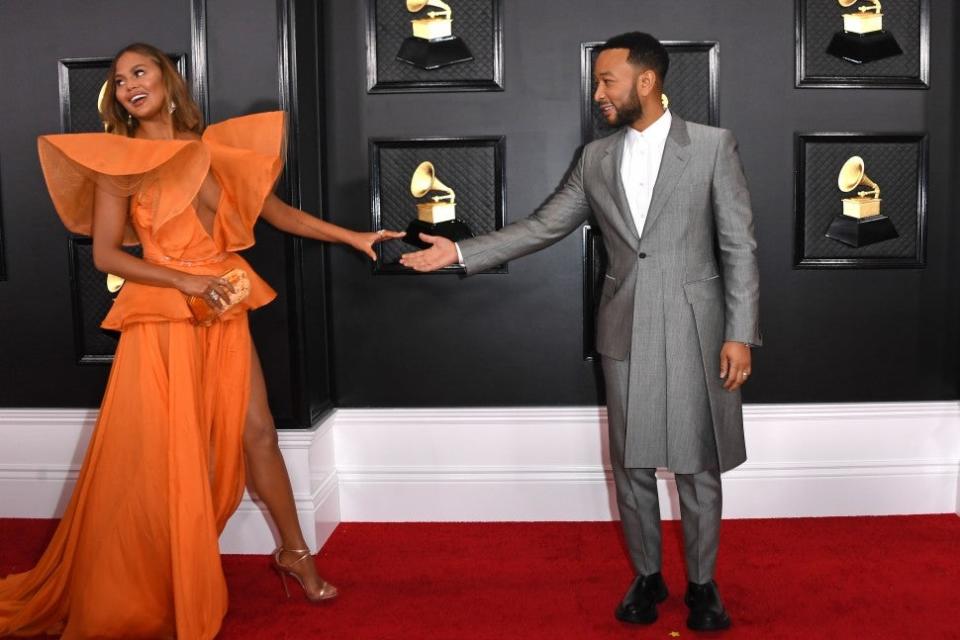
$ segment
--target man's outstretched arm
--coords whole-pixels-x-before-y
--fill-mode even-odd
[[[581,225],[589,216],[590,208],[583,190],[583,174],[584,152],[561,188],[531,215],[494,232],[460,242],[459,247],[467,273],[471,275],[536,251],[557,242]],[[422,234],[420,238],[433,245],[427,250],[404,254],[401,258],[401,264],[418,271],[433,271],[459,262],[457,245],[445,238]]]

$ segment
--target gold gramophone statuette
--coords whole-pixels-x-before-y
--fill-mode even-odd
[[[436,178],[434,165],[428,161],[424,161],[416,169],[411,179],[410,192],[416,198],[423,198],[432,191],[441,191],[443,195],[433,195],[428,202],[417,203],[418,219],[429,224],[434,224],[456,220],[456,212],[455,191]]]
[[[826,50],[828,54],[855,64],[863,64],[903,54],[903,50],[892,33],[884,30],[882,6],[879,0],[836,0],[844,8],[856,8],[851,12],[843,14],[843,30],[835,32]]]
[[[441,0],[407,0],[406,5],[409,12],[415,13],[421,11],[425,6],[436,7],[439,11],[429,11],[426,18],[415,19],[411,21],[414,37],[430,40],[452,37],[452,10],[450,6]]]
[[[848,193],[862,186],[870,187],[869,190],[858,191],[855,197],[842,199],[843,209],[843,215],[853,218],[862,219],[880,215],[880,207],[881,203],[879,186],[866,175],[864,161],[860,156],[853,156],[846,161],[840,171],[838,178],[838,186],[841,191]]]
[[[106,286],[109,293],[118,293],[125,283],[125,279],[119,276],[112,274],[107,274],[106,281]],[[109,82],[105,80],[98,94],[97,105],[98,111],[102,120],[104,112],[104,101]],[[106,132],[108,126],[105,120],[103,125]]]
[[[420,163],[416,168],[411,179],[410,192],[417,199],[428,197],[428,201],[416,203],[418,217],[408,224],[404,238],[406,243],[425,249],[431,245],[420,238],[421,234],[441,236],[455,242],[472,237],[473,233],[466,223],[456,218],[456,196],[454,190],[437,179],[433,162],[426,161]],[[441,192],[431,196],[430,192]]]
[[[404,40],[397,54],[396,59],[424,70],[435,70],[449,65],[472,61],[473,57],[469,48],[463,40],[453,34],[453,19],[451,6],[442,0],[406,0],[406,7],[409,12],[416,13],[428,7],[433,8],[420,17],[411,20],[413,34]]]
[[[98,112],[103,120],[104,108],[104,101],[106,96],[107,86],[108,81],[104,81],[99,92],[97,103]],[[107,131],[108,125],[104,119],[103,126],[105,131]]]
[[[871,4],[857,6],[857,11],[843,15],[844,31],[848,33],[865,34],[883,31],[883,15],[880,0],[865,0]],[[863,0],[837,0],[843,8],[848,8]]]
[[[837,181],[839,189],[845,193],[849,193],[863,187],[868,188],[856,192],[856,196],[842,199],[842,213],[836,215],[830,224],[825,236],[852,247],[857,248],[899,237],[893,222],[885,215],[881,214],[880,186],[866,175],[864,161],[860,156],[852,156],[844,163],[839,173]]]

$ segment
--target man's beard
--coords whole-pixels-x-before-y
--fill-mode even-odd
[[[617,127],[631,124],[641,118],[643,113],[642,106],[634,90],[630,95],[628,102],[622,106],[616,106],[616,116],[612,126]]]

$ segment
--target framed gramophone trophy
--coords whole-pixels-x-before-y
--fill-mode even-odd
[[[925,266],[928,160],[927,135],[920,133],[891,134],[851,133],[799,133],[795,139],[795,222],[794,267],[799,268],[917,268]]]
[[[714,41],[662,41],[670,57],[670,68],[665,81],[664,94],[670,96],[669,105],[671,111],[688,121],[719,127],[719,43]],[[593,98],[594,86],[593,70],[601,41],[580,43],[581,68],[580,72],[581,140],[584,144],[612,133],[616,129],[607,124]]]
[[[369,149],[370,169],[371,229],[406,229],[406,236],[399,242],[377,244],[378,258],[374,265],[375,274],[418,274],[398,263],[402,254],[428,247],[419,234],[445,237],[455,242],[503,228],[505,207],[504,142],[503,137],[465,137],[461,138],[377,138],[371,140]],[[462,267],[452,266],[440,271],[444,273],[463,273]],[[491,269],[495,273],[506,273],[506,266]]]
[[[903,52],[892,33],[884,29],[884,16],[880,0],[837,0],[843,8],[855,10],[842,15],[843,29],[834,34],[826,53],[856,64],[860,64],[902,54]],[[865,3],[855,7],[860,1]]]
[[[930,0],[795,0],[796,87],[857,88],[929,88]]]
[[[367,4],[367,88],[369,93],[471,91],[501,91],[503,70],[502,43],[502,0],[365,0]]]
[[[866,175],[864,159],[859,156],[853,156],[843,164],[837,180],[839,189],[844,193],[857,192],[852,197],[842,198],[842,212],[833,219],[825,235],[828,237],[853,247],[860,247],[898,237],[898,233],[889,218],[881,213],[880,186]]]
[[[410,189],[412,197],[425,200],[416,203],[417,218],[411,221],[407,227],[404,242],[423,249],[432,246],[420,238],[420,234],[445,237],[455,242],[473,237],[473,234],[466,223],[456,218],[456,195],[453,189],[447,186],[436,177],[435,168],[432,162],[424,161],[418,165],[411,179]]]
[[[71,234],[68,239],[68,246],[71,306],[76,363],[83,365],[100,365],[112,363],[118,342],[118,333],[100,328],[100,323],[109,310],[123,281],[115,276],[104,276],[93,264],[92,241],[89,237]],[[99,112],[104,85],[104,80],[112,61],[112,57],[89,57],[85,58],[62,58],[58,62],[61,133],[82,133],[103,132],[104,124]],[[193,69],[193,76],[188,71],[188,55],[183,53],[167,53],[169,59],[192,86],[197,87],[200,69]],[[137,246],[124,246],[124,251],[142,258],[142,248]]]
[[[454,64],[472,61],[473,56],[464,41],[453,33],[453,16],[451,6],[442,0],[406,0],[407,11],[415,14],[426,8],[439,9],[427,11],[425,16],[411,20],[413,35],[404,40],[397,55],[397,59],[424,70],[431,70]]]

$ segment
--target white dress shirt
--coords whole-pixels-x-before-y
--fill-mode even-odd
[[[641,132],[631,126],[627,127],[620,169],[622,181],[632,217],[639,235],[641,235],[651,202],[653,189],[659,172],[665,145],[671,127],[672,117],[667,109],[663,115]]]

